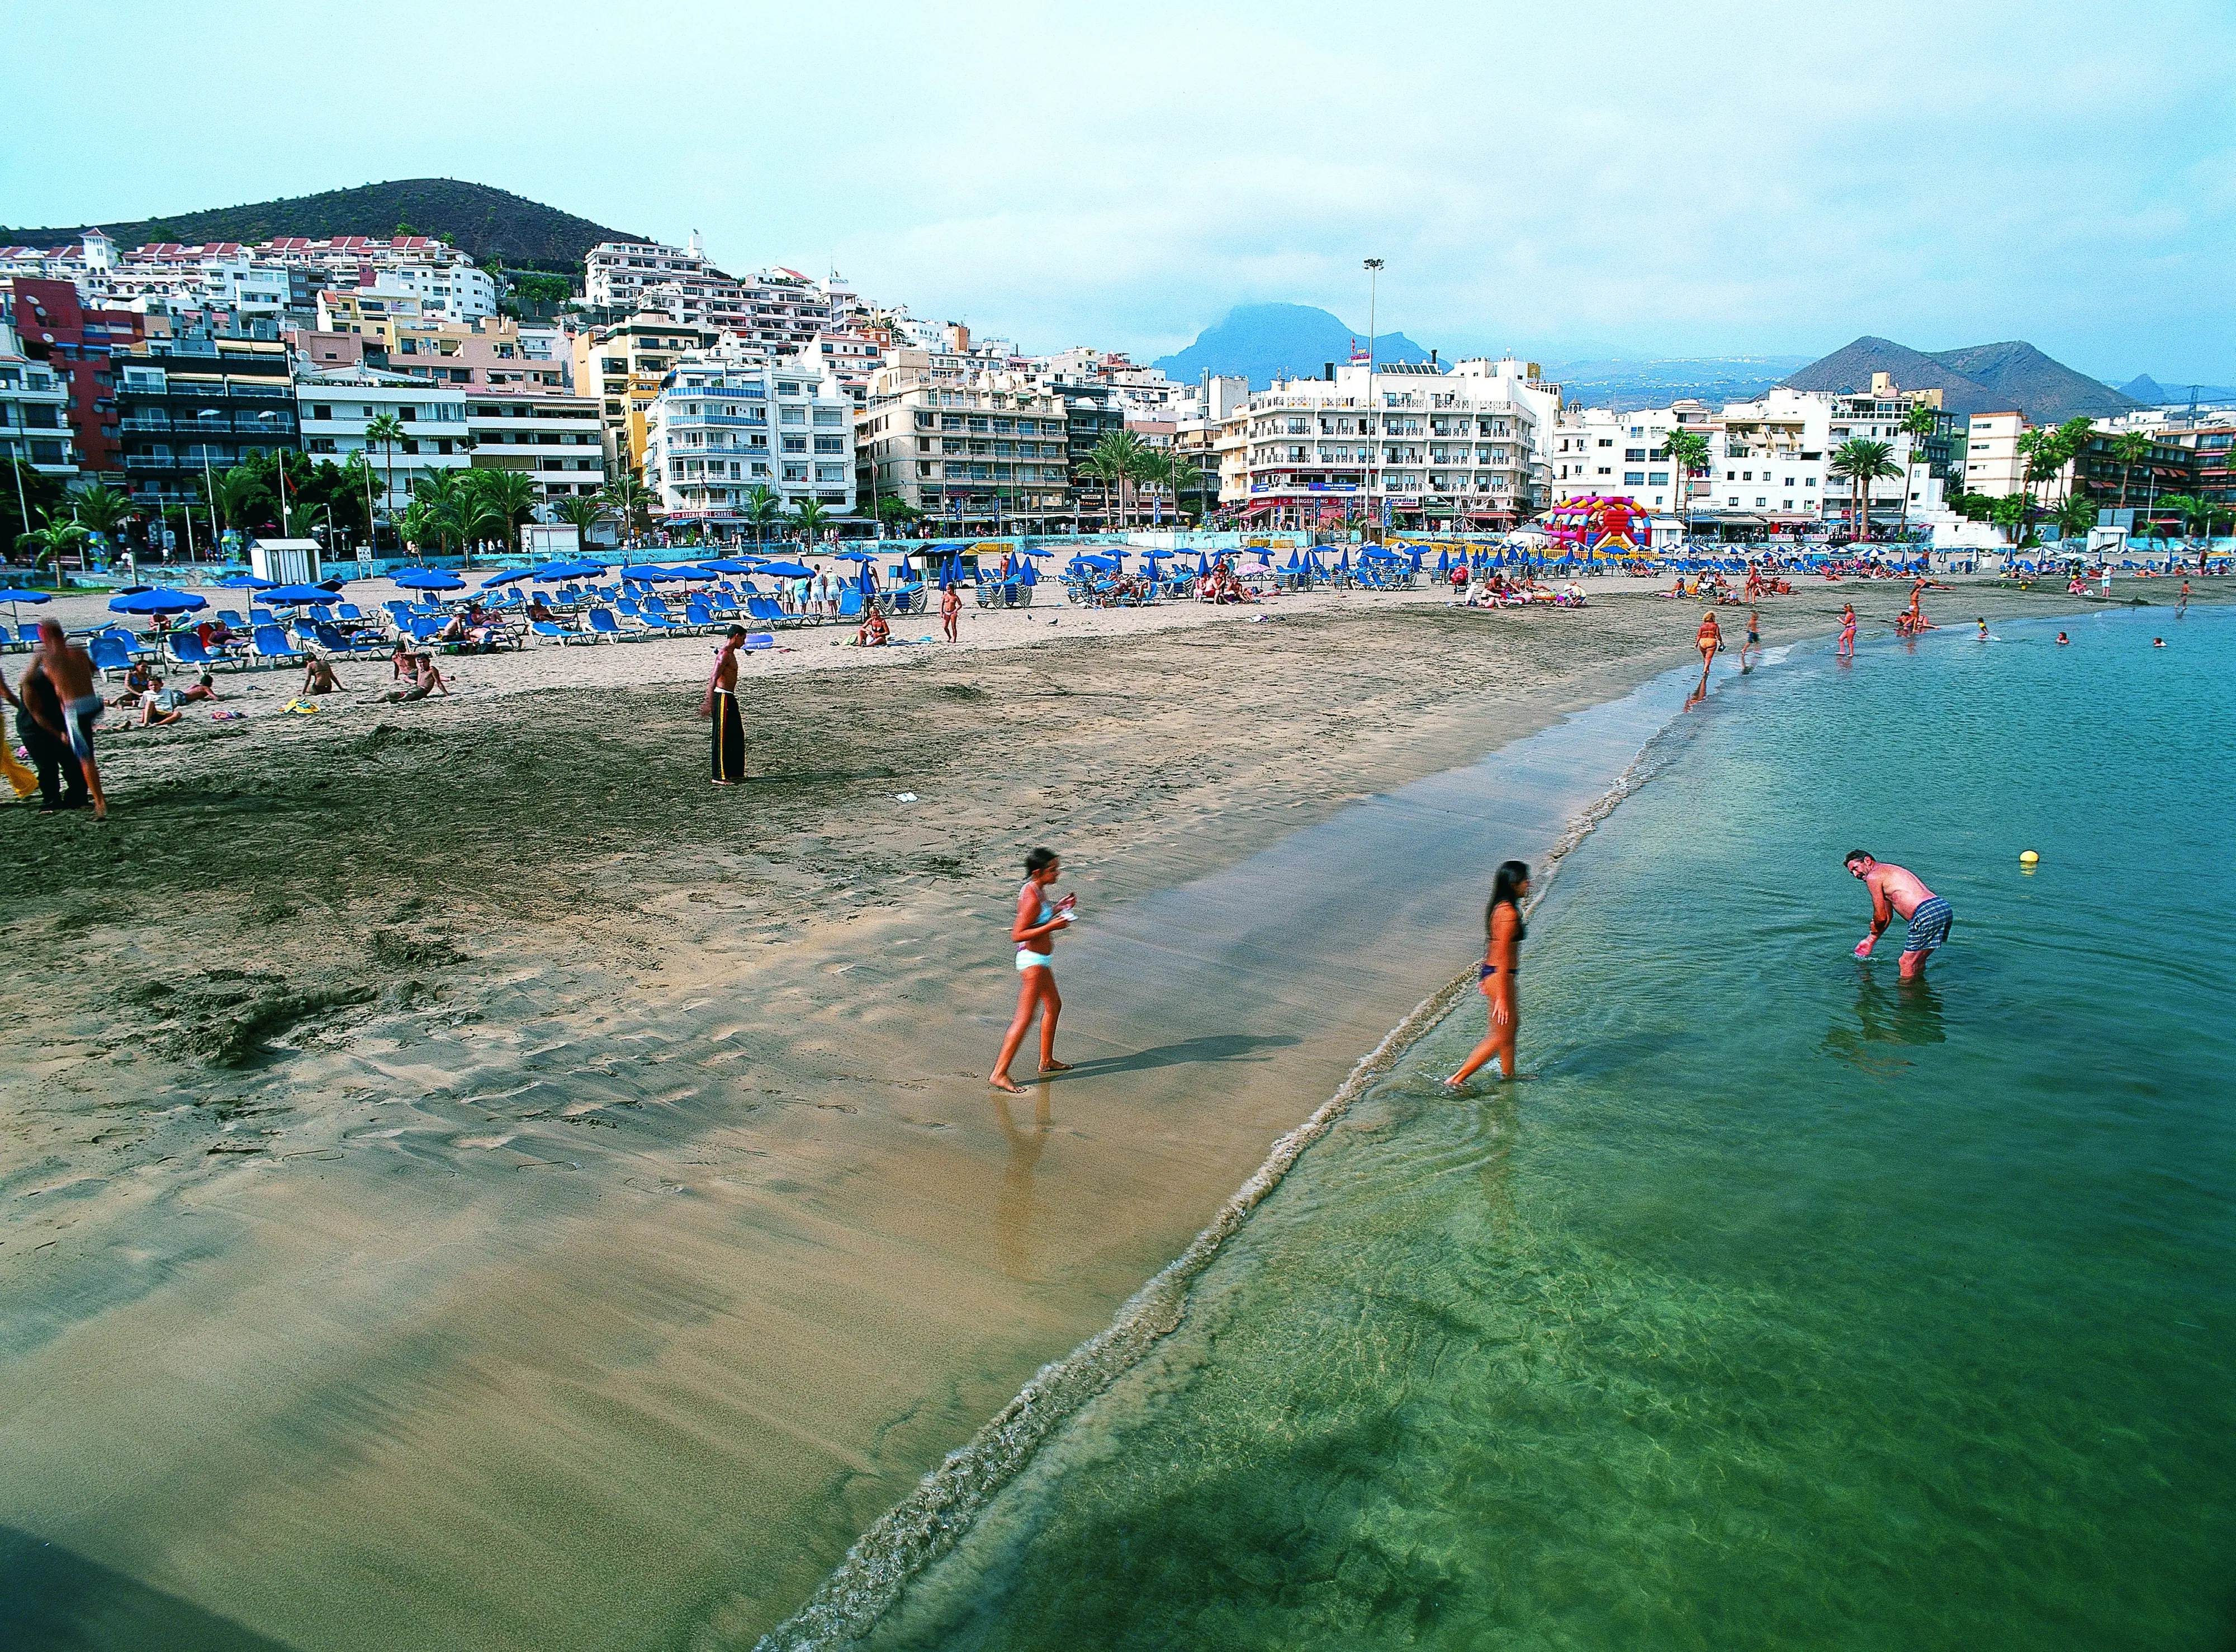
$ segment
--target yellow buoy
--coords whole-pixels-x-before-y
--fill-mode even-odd
[[[2030,850],[2022,851],[2019,857],[2020,863],[2022,867],[2032,868],[2037,864],[2040,857],[2036,852]]]

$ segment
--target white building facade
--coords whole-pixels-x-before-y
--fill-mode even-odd
[[[667,373],[646,416],[646,478],[658,491],[661,509],[673,519],[740,523],[753,488],[765,486],[789,508],[812,500],[834,515],[851,513],[856,504],[853,401],[834,367],[810,351],[776,365],[708,355],[683,359]]]
[[[364,452],[372,468],[377,513],[391,517],[408,502],[412,483],[434,471],[464,469],[470,462],[470,429],[465,397],[457,390],[362,367],[299,375],[295,386],[302,442],[310,455],[343,463],[352,453]],[[402,438],[391,444],[367,442],[366,430],[382,416],[392,416],[402,429]]]

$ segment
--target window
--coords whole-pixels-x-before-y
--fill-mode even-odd
[[[1648,486],[1666,487],[1669,482],[1669,473],[1666,471],[1653,471],[1648,475]]]
[[[312,409],[312,416],[321,420],[330,420],[333,417],[332,406],[325,404],[315,404]]]
[[[803,436],[785,436],[781,441],[782,450],[786,453],[804,453],[807,451],[807,438]]]
[[[1643,462],[1647,456],[1646,449],[1641,448],[1626,449],[1624,456],[1627,462]]]
[[[779,423],[792,425],[801,425],[806,423],[806,410],[799,407],[784,407],[779,410]]]
[[[1634,470],[1623,472],[1623,482],[1626,486],[1642,486],[1645,482],[1645,472]]]
[[[1597,442],[1598,447],[1605,449],[1613,447],[1614,443],[1611,438],[1600,438]]]
[[[819,454],[837,454],[845,451],[844,438],[838,436],[819,436],[814,437],[814,451]]]

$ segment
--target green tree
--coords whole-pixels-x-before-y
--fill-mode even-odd
[[[766,542],[768,529],[779,520],[783,504],[779,496],[765,484],[757,483],[746,491],[743,503],[746,515],[754,528],[756,542]]]
[[[878,500],[875,508],[875,515],[890,532],[922,519],[924,513],[904,500],[895,496],[886,496]]]
[[[2097,507],[2094,500],[2083,490],[2075,490],[2062,502],[2054,516],[2062,534],[2068,537],[2085,537],[2096,522]]]
[[[426,507],[428,514],[424,525],[432,531],[437,554],[442,554],[452,541],[464,539],[463,515],[467,502],[467,488],[462,478],[463,473],[454,469],[435,469],[420,475],[411,485],[412,500]]]
[[[2066,498],[2070,497],[2078,475],[2078,462],[2096,436],[2092,421],[2085,417],[2077,417],[2061,423],[2053,432],[2049,449],[2056,459],[2058,472],[2064,474]]]
[[[1832,475],[1850,482],[1854,500],[1854,537],[1859,541],[1869,541],[1868,495],[1872,482],[1902,475],[1902,469],[1893,462],[1891,444],[1884,441],[1865,438],[1851,438],[1836,450],[1827,469]]]
[[[2023,492],[1996,497],[1989,509],[1989,520],[2005,533],[2010,544],[2018,546],[2026,534],[2034,507],[2032,499]]]
[[[21,458],[10,458],[0,462],[0,542],[13,545],[18,537],[33,530],[36,523],[43,519],[43,514],[58,503],[65,489],[61,480],[40,471]]]
[[[1670,432],[1665,442],[1665,451],[1678,479],[1679,485],[1675,497],[1678,508],[1688,508],[1690,482],[1693,478],[1707,473],[1710,467],[1710,445],[1705,435],[1698,431],[1679,429]]]
[[[606,515],[605,509],[595,498],[570,495],[557,501],[555,509],[560,521],[574,527],[577,531],[581,547],[588,550],[596,525]]]
[[[1108,432],[1088,454],[1083,467],[1105,482],[1106,488],[1116,489],[1120,532],[1123,532],[1128,522],[1127,490],[1129,483],[1141,474],[1141,466],[1149,449],[1136,433],[1121,429]]]
[[[653,493],[634,472],[624,470],[604,486],[600,497],[620,521],[633,543],[635,535],[649,528]]]
[[[122,523],[141,512],[128,495],[101,481],[83,482],[69,492],[65,502],[75,519],[91,534],[98,534],[115,542]]]
[[[527,472],[510,469],[488,469],[470,472],[480,497],[501,517],[501,527],[494,536],[510,548],[519,545],[518,528],[531,517],[539,495],[534,478]]]
[[[2141,430],[2131,430],[2118,436],[2112,443],[2112,456],[2121,467],[2121,480],[2117,508],[2125,509],[2131,476],[2135,467],[2149,460],[2153,450],[2152,439]]]
[[[62,558],[74,548],[82,552],[89,531],[77,521],[50,511],[43,511],[43,525],[18,536],[15,548],[30,553],[34,570],[50,567],[57,590],[63,587]]]
[[[424,499],[414,497],[393,518],[393,526],[404,547],[416,558],[424,560],[425,546],[432,541],[439,550],[441,528],[438,512]]]
[[[1905,453],[1904,495],[1898,534],[1904,538],[1907,538],[1907,515],[1916,460],[1924,442],[1934,435],[1938,426],[1940,415],[1937,410],[1926,403],[1913,403],[1904,415],[1901,428],[1911,438]]]
[[[395,510],[394,450],[405,438],[402,423],[394,415],[384,413],[372,420],[367,425],[363,439],[365,447],[369,449],[377,447],[383,450],[385,460],[386,482],[382,499],[392,515]],[[368,495],[368,512],[372,508]]]
[[[2209,526],[2213,509],[2204,499],[2194,495],[2181,494],[2171,494],[2160,496],[2154,515],[2162,513],[2174,516],[2183,526],[2185,543],[2190,538],[2190,528],[2200,525]]]
[[[830,513],[820,502],[811,499],[799,504],[789,519],[789,524],[799,533],[804,546],[812,547],[830,521]]]

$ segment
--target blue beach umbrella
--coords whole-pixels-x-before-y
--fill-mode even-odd
[[[16,613],[15,605],[26,602],[35,605],[43,605],[50,600],[50,593],[41,591],[4,587],[0,587],[0,600],[10,603],[11,610],[11,622],[21,635],[20,613]]]
[[[813,577],[815,570],[797,561],[781,560],[770,560],[761,564],[757,572],[773,577],[792,579]]]
[[[336,593],[319,586],[303,584],[269,587],[261,593],[263,601],[279,604],[331,604],[337,600]]]
[[[401,588],[436,591],[453,591],[465,588],[465,582],[454,574],[440,569],[423,568],[409,568],[393,576],[393,583]]]
[[[1210,571],[1209,559],[1200,550],[1197,578],[1207,577]]]
[[[167,587],[155,587],[112,599],[108,606],[112,612],[127,613],[164,614],[198,611],[208,606],[206,599],[187,593]]]
[[[724,558],[707,560],[697,565],[710,572],[728,574],[750,574],[757,571],[759,564]]]
[[[235,574],[218,582],[214,588],[233,590],[261,590],[272,588],[277,582],[247,572]]]

